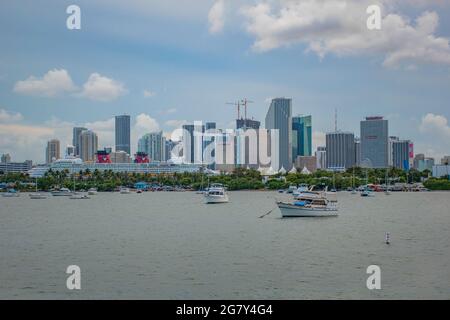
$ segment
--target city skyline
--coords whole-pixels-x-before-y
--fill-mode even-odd
[[[383,115],[392,124],[390,134],[414,141],[416,152],[439,159],[450,151],[449,107],[450,93],[446,88],[449,80],[450,50],[448,43],[450,33],[449,4],[441,2],[388,3],[382,0],[384,20],[396,16],[404,24],[404,30],[394,34],[388,25],[379,32],[396,38],[389,38],[395,46],[386,44],[379,46],[371,42],[370,33],[359,29],[361,42],[366,41],[365,52],[360,43],[347,43],[348,47],[333,47],[325,33],[305,36],[289,20],[283,35],[269,28],[270,23],[277,24],[283,8],[303,12],[289,2],[269,5],[258,2],[237,1],[232,4],[224,3],[218,18],[211,18],[209,13],[218,2],[201,0],[177,13],[170,10],[170,1],[164,4],[149,1],[147,7],[138,1],[130,1],[125,5],[116,0],[108,2],[109,10],[105,13],[102,2],[79,1],[83,15],[82,30],[70,31],[65,28],[65,4],[53,4],[37,16],[24,5],[12,2],[5,4],[0,16],[8,27],[0,30],[3,50],[0,54],[0,153],[10,153],[18,162],[37,156],[36,162],[45,162],[42,146],[51,138],[59,138],[62,148],[71,143],[71,127],[82,126],[98,133],[100,146],[114,146],[114,115],[128,113],[132,119],[131,154],[136,151],[137,139],[145,133],[162,130],[166,133],[185,123],[201,119],[216,121],[219,128],[234,128],[235,112],[225,103],[240,97],[248,97],[255,102],[248,107],[248,117],[263,121],[271,97],[285,96],[293,99],[293,114],[310,114],[314,119],[312,138],[314,151],[325,143],[325,134],[334,128],[334,109],[338,109],[338,128],[357,133],[360,120],[369,115]],[[339,39],[348,40],[347,19],[358,17],[365,19],[365,2],[347,1],[349,14],[328,12],[323,18],[334,22]],[[410,48],[412,44],[430,55],[401,55],[402,49]],[[303,10],[314,17],[314,6],[326,10],[317,3]],[[266,27],[258,23],[264,16],[270,22]],[[314,29],[316,20],[312,19],[309,29]],[[323,46],[313,46],[315,39]],[[164,36],[155,30],[165,29]],[[185,36],[180,42],[180,29]],[[412,37],[402,37],[406,31]],[[30,2],[28,8],[38,5]]]

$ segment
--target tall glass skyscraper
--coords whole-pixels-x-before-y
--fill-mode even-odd
[[[166,139],[163,135],[162,131],[156,132],[145,134],[138,142],[138,152],[143,152],[149,155],[151,161],[166,161],[166,155],[165,151]]]
[[[361,156],[361,165],[366,167],[377,168],[387,168],[389,164],[389,147],[388,120],[384,120],[383,117],[378,116],[374,117],[366,117],[366,119],[360,122]]]
[[[80,142],[80,136],[82,132],[87,130],[87,128],[81,127],[74,127],[73,130],[73,137],[72,144],[74,147],[74,156],[79,156],[81,155]]]
[[[279,167],[272,169],[278,170],[282,167],[288,171],[293,167],[292,153],[292,99],[282,98],[274,98],[271,103],[265,119],[265,125],[266,129],[277,129],[279,133],[278,137],[279,159]]]
[[[349,132],[339,132],[326,133],[326,163],[328,169],[339,170],[347,169],[353,167],[355,164],[355,138],[353,133]]]
[[[292,118],[292,156],[295,161],[297,156],[312,156],[312,118],[309,114],[308,116],[297,116]]]
[[[115,150],[118,151],[124,151],[129,154],[131,153],[130,148],[130,116],[128,115],[121,115],[115,117]]]

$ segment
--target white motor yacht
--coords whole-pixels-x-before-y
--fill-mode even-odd
[[[225,203],[229,201],[228,195],[223,185],[219,184],[212,184],[208,189],[208,190],[204,192],[204,201],[206,204],[221,203]]]
[[[58,190],[51,191],[51,194],[54,196],[71,196],[72,194],[72,192],[67,188],[62,188]]]

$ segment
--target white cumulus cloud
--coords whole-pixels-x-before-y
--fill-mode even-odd
[[[421,132],[425,133],[429,133],[439,135],[436,138],[450,139],[450,129],[447,118],[441,115],[436,115],[432,113],[427,113],[422,119],[419,128]]]
[[[92,100],[104,102],[110,101],[114,100],[128,92],[122,83],[110,78],[103,76],[98,73],[92,73],[89,77],[87,81],[83,86],[83,89],[79,96],[85,97]]]
[[[217,33],[222,31],[224,26],[224,16],[225,12],[224,7],[224,1],[222,0],[217,0],[213,5],[209,11],[208,15],[209,27],[209,32],[212,34]]]
[[[240,10],[247,20],[246,28],[248,33],[255,37],[253,48],[257,51],[265,51],[298,44],[305,45],[308,51],[313,52],[322,58],[329,54],[334,54],[338,56],[363,55],[382,56],[384,66],[393,67],[403,63],[433,63],[450,65],[450,48],[448,39],[435,35],[440,18],[436,12],[426,11],[414,20],[393,11],[395,7],[386,0],[377,1],[382,9],[382,17],[381,30],[368,30],[366,23],[368,16],[365,9],[375,1],[369,0],[322,0],[318,1],[308,0],[279,0],[261,3],[251,6],[245,6]]]
[[[50,97],[59,95],[64,93],[71,92],[75,91],[77,89],[72,80],[67,70],[63,69],[54,69],[47,72],[44,76],[40,78],[33,76],[31,76],[25,80],[20,81],[16,82],[13,90],[17,93],[27,95],[42,96],[46,96]]]
[[[12,113],[4,109],[0,109],[0,123],[4,122],[7,123],[21,121],[23,118],[22,114],[18,113]]]

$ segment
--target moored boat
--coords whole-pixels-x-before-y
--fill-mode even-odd
[[[14,189],[9,189],[7,192],[3,193],[2,194],[3,197],[18,197],[20,196],[20,192]]]
[[[119,191],[121,195],[122,194],[129,194],[131,193],[130,189],[125,187],[121,187]]]
[[[204,192],[204,201],[206,204],[221,203],[225,203],[229,201],[228,195],[223,185],[219,184],[212,184],[208,189],[208,191]]]
[[[324,198],[320,199],[315,199],[309,202],[305,201],[295,201],[291,203],[285,202],[277,201],[277,205],[283,217],[329,217],[338,215],[336,203],[328,200]]]
[[[88,191],[88,195],[97,195],[98,193],[97,189],[95,188],[90,188]]]
[[[52,196],[71,196],[72,194],[72,192],[67,188],[62,188],[58,190],[51,191]]]

